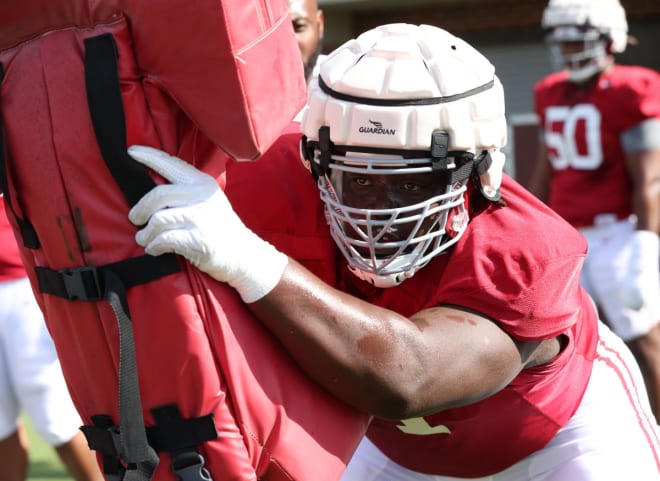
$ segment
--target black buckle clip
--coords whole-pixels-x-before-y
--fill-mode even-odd
[[[204,466],[204,457],[196,451],[186,451],[172,456],[172,467],[179,481],[213,481],[208,471]]]
[[[94,301],[103,299],[103,289],[101,281],[98,274],[98,268],[89,266],[72,269],[64,269],[59,271],[66,293],[68,300]]]
[[[437,130],[432,131],[431,147],[432,169],[433,171],[454,169],[456,168],[455,159],[449,156],[449,146],[450,140],[448,132]]]
[[[109,415],[92,415],[93,425],[85,425],[80,428],[85,436],[90,449],[96,451],[102,455],[104,478],[108,481],[123,481],[126,471],[126,469],[120,460],[121,448],[121,438],[118,426],[113,424]]]

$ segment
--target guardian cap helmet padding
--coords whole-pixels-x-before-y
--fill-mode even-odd
[[[310,84],[308,102],[302,119],[303,152],[307,165],[317,179],[333,238],[357,276],[380,287],[389,287],[400,283],[461,238],[469,220],[464,197],[468,180],[473,177],[488,200],[498,200],[504,157],[499,149],[506,144],[506,127],[503,90],[491,63],[467,43],[439,28],[423,25],[393,24],[375,28],[346,43],[331,54],[321,66],[319,77]],[[440,194],[414,204],[383,209],[360,208],[346,204],[342,196],[342,177],[346,172],[385,175],[445,172]],[[387,240],[385,234],[404,224],[413,227],[405,239]]]
[[[549,44],[553,62],[558,69],[567,68],[571,79],[577,83],[588,79],[607,68],[612,63],[611,54],[624,52],[628,41],[628,28],[625,11],[618,0],[551,0],[543,12],[542,28],[547,31],[546,40]],[[574,53],[563,53],[561,47],[563,42],[584,42],[582,51]]]

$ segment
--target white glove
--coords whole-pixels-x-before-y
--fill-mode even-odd
[[[159,255],[170,252],[174,252],[187,258],[191,263],[217,280],[228,283],[237,290],[244,302],[251,303],[266,295],[280,280],[288,261],[288,257],[260,238],[245,226],[233,210],[228,200],[214,178],[198,170],[189,163],[154,148],[141,146],[132,146],[127,150],[130,156],[158,173],[172,183],[157,186],[144,196],[129,212],[129,221],[138,226],[147,225],[136,234],[136,241],[151,255]]]
[[[659,276],[659,236],[653,232],[644,230],[637,230],[632,235],[628,246],[630,250],[629,268],[624,277],[620,292],[620,298],[626,306],[634,310],[639,310],[645,305],[649,303],[650,296],[658,296],[660,287]]]

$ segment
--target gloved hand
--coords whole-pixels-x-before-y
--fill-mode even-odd
[[[629,268],[623,280],[620,292],[620,297],[623,303],[631,309],[638,310],[648,303],[649,296],[658,296],[660,287],[659,275],[659,242],[658,235],[653,232],[644,230],[636,230],[631,237],[629,245],[630,253]]]
[[[138,226],[147,225],[136,234],[136,240],[150,256],[174,252],[187,258],[191,263],[217,280],[228,283],[235,288],[245,303],[254,302],[270,292],[280,280],[289,258],[248,229],[234,212],[224,193],[213,178],[180,159],[157,149],[141,146],[132,146],[127,150],[130,156],[158,173],[172,183],[157,186],[144,196],[129,212],[129,221]]]

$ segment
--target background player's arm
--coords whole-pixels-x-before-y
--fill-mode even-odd
[[[626,162],[633,186],[632,198],[633,212],[637,217],[637,229],[630,238],[628,248],[630,250],[629,265],[621,285],[620,294],[621,300],[630,308],[638,310],[647,305],[652,305],[658,294],[658,284],[657,279],[658,269],[660,218],[660,119],[649,119],[625,132],[621,138],[622,146],[626,154]]]
[[[660,234],[660,150],[654,150],[652,151],[638,152],[625,154],[634,185],[633,192],[633,210],[637,217],[637,226],[639,230],[647,230]]]
[[[622,144],[626,153],[626,160],[629,174],[633,183],[633,210],[637,217],[637,229],[660,233],[660,119],[650,119],[624,133],[622,137]]]
[[[549,186],[551,174],[551,168],[547,153],[547,149],[541,137],[539,140],[539,148],[535,166],[529,183],[528,190],[540,200],[547,203],[549,199]]]

